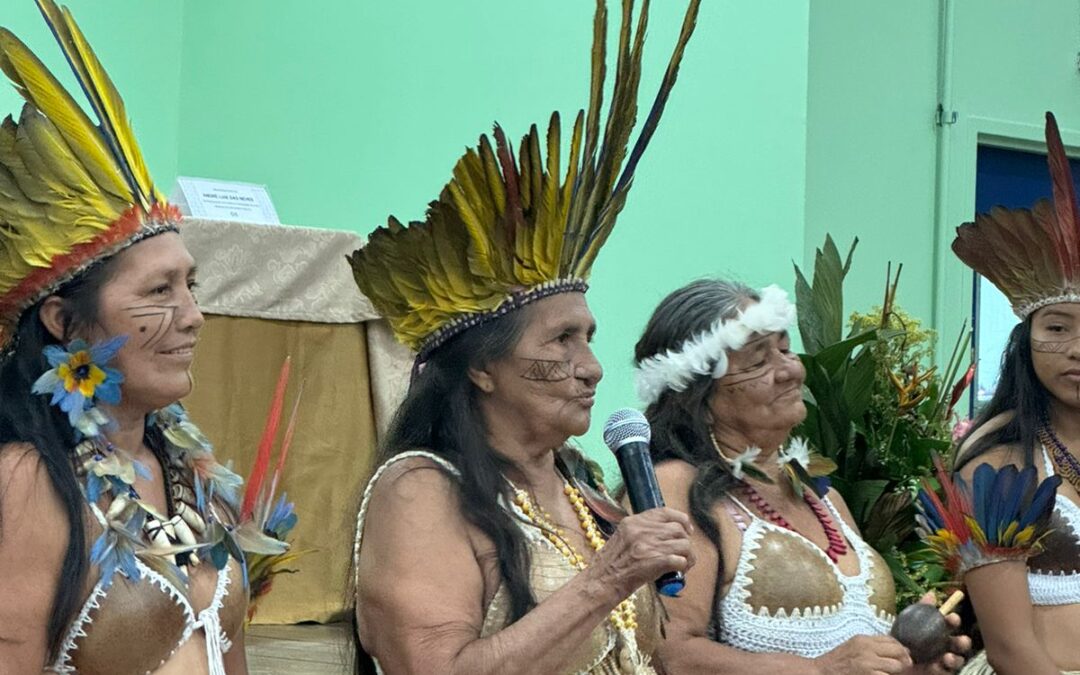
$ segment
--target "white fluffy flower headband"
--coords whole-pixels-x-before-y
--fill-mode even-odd
[[[749,305],[734,318],[716,321],[709,330],[684,342],[678,350],[671,350],[645,359],[637,366],[635,374],[639,398],[646,404],[653,404],[665,390],[683,391],[696,376],[710,374],[714,380],[723,377],[728,368],[727,351],[741,349],[753,333],[763,334],[788,329],[795,321],[795,307],[788,299],[786,292],[774,285],[760,290],[760,301]]]

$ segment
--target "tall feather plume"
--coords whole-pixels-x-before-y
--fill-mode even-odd
[[[12,330],[24,310],[92,262],[112,255],[140,238],[173,228],[180,215],[157,196],[128,122],[120,96],[67,9],[58,7],[52,0],[37,0],[41,13],[69,61],[101,124],[97,124],[19,37],[0,27],[0,68],[26,102],[17,123],[9,116],[0,123],[0,346],[0,350],[9,349]]]
[[[258,447],[255,462],[250,476],[247,483],[240,514],[241,520],[248,520],[252,517],[257,498],[263,487],[270,461],[272,449],[276,438],[283,408],[286,388],[288,383],[291,366],[291,358],[287,357],[282,365],[272,399],[271,406]]]
[[[6,29],[0,28],[0,67],[29,104],[53,121],[79,160],[93,175],[98,186],[116,197],[126,200],[131,198],[130,188],[123,179],[116,161],[99,129],[93,124],[82,109],[41,62],[22,41]]]
[[[635,13],[635,0],[621,0],[619,42],[610,105],[602,124],[607,54],[607,0],[597,0],[593,23],[588,106],[575,117],[567,154],[562,154],[563,131],[558,113],[551,115],[544,137],[533,124],[515,148],[497,123],[489,139],[486,135],[457,162],[450,181],[423,221],[403,226],[395,220],[372,233],[366,246],[348,256],[357,284],[389,321],[398,339],[414,349],[426,350],[455,331],[475,323],[509,301],[524,302],[552,291],[554,282],[561,282],[560,288],[582,290],[599,249],[607,239],[626,200],[633,168],[626,160],[636,122],[641,68],[650,2],[645,0]],[[633,145],[632,162],[636,165],[656,128],[675,81],[682,55],[695,27],[700,0],[689,0],[680,35],[642,134]],[[467,254],[467,269],[461,269],[458,254],[434,254],[450,241]],[[450,281],[440,281],[456,266],[460,272]]]
[[[695,29],[701,0],[691,0],[684,18],[679,38],[652,106],[617,183],[597,218],[597,225],[586,239],[584,250],[575,268],[575,274],[580,274],[590,269],[599,251],[612,231],[616,217],[623,207],[636,168],[654,134],[676,81],[685,48]]]
[[[130,124],[122,98],[68,9],[58,7],[53,0],[37,0],[38,7],[61,47],[67,60],[99,119],[99,128],[109,143],[127,182],[142,208],[148,211],[153,204],[163,200],[155,188]]]
[[[1050,112],[1046,112],[1046,139],[1048,151],[1048,163],[1053,189],[1053,203],[1057,218],[1057,226],[1054,231],[1057,252],[1064,278],[1069,281],[1080,281],[1080,216],[1077,211],[1077,202],[1070,164],[1063,145],[1055,116]]]
[[[1080,214],[1070,166],[1055,118],[1049,111],[1046,116],[1047,160],[1052,183],[1053,201],[1041,200],[1030,209],[1008,209],[995,206],[987,213],[977,215],[974,221],[959,226],[951,248],[963,262],[995,284],[1006,296],[1018,316],[1025,318],[1039,306],[1070,300],[1080,294]]]

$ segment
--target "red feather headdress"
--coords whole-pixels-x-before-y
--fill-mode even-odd
[[[1046,137],[1049,167],[1053,188],[1053,200],[1039,200],[1031,209],[1009,209],[997,207],[958,228],[952,249],[963,262],[989,280],[1005,294],[1018,317],[1024,319],[1040,307],[1063,302],[1080,302],[1080,215],[1070,168],[1055,118],[1049,111],[1046,115]]]

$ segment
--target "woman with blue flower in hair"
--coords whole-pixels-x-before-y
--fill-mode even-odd
[[[17,122],[8,117],[0,128],[0,472],[0,671],[28,672],[233,674],[246,672],[242,630],[247,600],[245,572],[234,523],[240,478],[214,461],[210,446],[177,402],[192,390],[190,369],[203,319],[194,296],[196,265],[176,232],[181,217],[154,188],[116,92],[67,10],[41,0],[38,4],[90,100],[96,125],[18,37],[0,28],[0,67],[27,101]]]

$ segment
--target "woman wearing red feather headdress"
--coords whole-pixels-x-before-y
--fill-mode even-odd
[[[962,580],[967,585],[986,647],[964,672],[1035,675],[1080,672],[1080,465],[1076,453],[1080,451],[1080,218],[1071,173],[1054,117],[1047,112],[1046,138],[1053,189],[1053,202],[1042,200],[1029,210],[996,208],[959,227],[953,249],[960,259],[995,284],[1006,295],[1021,322],[1013,329],[1002,362],[1001,378],[993,398],[961,445],[956,468],[974,495],[973,511],[980,512],[978,501],[990,494],[1003,494],[1001,480],[992,480],[990,468],[1017,467],[1033,487],[1035,477],[1060,482],[1056,496],[1044,505],[1033,499],[1034,510],[1046,510],[1044,514],[1026,514],[1025,523],[1048,519],[1049,534],[1039,537],[1044,528],[1037,528],[1004,555],[993,554],[961,566]],[[999,514],[989,510],[974,521],[991,520]]]

